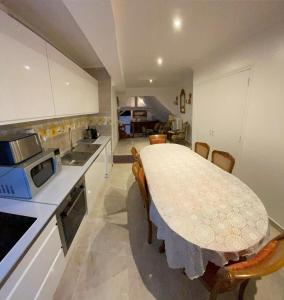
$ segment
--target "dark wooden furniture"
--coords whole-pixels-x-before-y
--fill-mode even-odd
[[[156,144],[166,143],[167,137],[167,135],[163,134],[159,134],[155,135],[150,135],[149,137],[149,141],[151,145]]]
[[[126,129],[127,124],[120,124],[118,130],[119,128],[119,139],[127,138],[131,137],[129,136],[131,135],[127,134]]]
[[[221,168],[226,171],[230,173],[231,174],[235,164],[235,160],[234,158],[230,153],[217,150],[214,150],[212,153],[212,163],[213,163]]]
[[[217,267],[211,263],[206,270],[205,274],[203,275],[201,279],[210,292],[210,300],[216,300],[218,295],[218,294],[233,290],[240,285],[238,300],[243,300],[245,289],[250,279],[257,278],[268,275],[278,270],[284,266],[284,234],[282,233],[268,243],[253,257],[245,261],[230,264],[230,265],[220,268]]]
[[[206,159],[208,159],[209,154],[210,150],[210,146],[206,143],[200,142],[196,142],[195,145],[195,149],[194,151]]]
[[[135,135],[136,134],[146,134],[146,130],[149,129],[155,130],[154,129],[156,124],[160,122],[157,120],[152,121],[148,120],[139,120],[134,119],[132,120],[131,121],[131,131],[133,138]]]

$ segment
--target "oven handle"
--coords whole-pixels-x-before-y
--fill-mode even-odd
[[[76,198],[69,209],[68,210],[67,212],[63,212],[63,215],[66,217],[68,217],[71,212],[73,208],[80,198],[83,192],[85,192],[85,188],[83,187],[81,187],[81,190]]]

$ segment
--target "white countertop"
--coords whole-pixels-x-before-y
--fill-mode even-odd
[[[56,211],[57,206],[45,204],[28,202],[1,198],[0,201],[0,211],[6,213],[33,217],[37,219],[19,240],[3,259],[0,263],[0,285],[2,282],[16,265],[31,245],[36,239],[42,230]]]
[[[34,223],[3,259],[0,263],[0,284],[3,281],[18,262],[26,251],[36,239],[38,235],[46,225],[55,212],[57,208],[80,178],[83,176],[106,145],[111,139],[109,136],[100,136],[93,144],[102,144],[99,148],[83,166],[63,166],[61,171],[51,180],[49,184],[45,187],[32,199],[14,199],[0,198],[0,212],[4,212],[14,214],[34,217],[38,219]]]
[[[83,166],[62,166],[62,170],[37,194],[31,199],[16,199],[20,201],[25,201],[41,203],[57,205],[58,207],[61,203],[69,192],[77,182],[86,172],[103,149],[110,140],[111,138],[108,136],[101,136],[92,144],[102,144],[99,148],[90,158]],[[1,210],[1,203],[0,205],[0,212]]]

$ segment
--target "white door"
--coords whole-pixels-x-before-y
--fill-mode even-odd
[[[196,128],[195,141],[205,141],[210,145],[211,151],[215,149],[225,151],[231,153],[237,161],[233,172],[237,175],[241,157],[242,135],[245,118],[250,71],[249,69],[244,71],[238,72],[216,79],[205,82],[196,86],[194,101],[194,118],[195,122],[192,126]]]

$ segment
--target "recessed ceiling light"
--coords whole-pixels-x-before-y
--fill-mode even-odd
[[[157,63],[160,67],[163,63],[163,59],[160,57],[158,57],[157,62]]]
[[[70,85],[70,82],[68,82],[64,83],[68,86]]]
[[[175,17],[173,20],[173,26],[175,30],[180,30],[182,26],[182,21],[180,17]]]
[[[26,65],[25,64],[25,69],[28,70],[30,70],[30,66]]]
[[[151,79],[149,79],[150,84],[152,84],[153,80]]]

